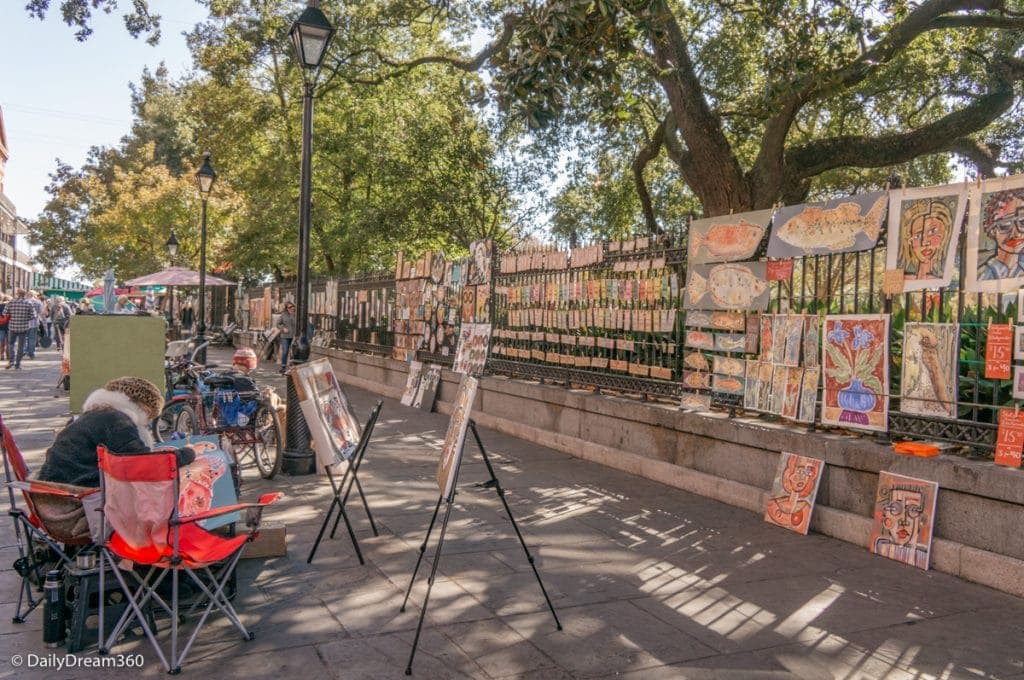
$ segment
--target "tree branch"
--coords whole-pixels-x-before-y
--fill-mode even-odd
[[[646,145],[639,150],[632,164],[632,170],[637,191],[640,201],[648,233],[652,235],[659,235],[665,232],[658,224],[647,185],[644,178],[644,171],[647,165],[658,156],[663,145],[665,130],[668,125],[668,116],[661,121]]]

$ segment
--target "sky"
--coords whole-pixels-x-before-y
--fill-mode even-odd
[[[140,81],[144,66],[154,70],[163,60],[174,78],[189,72],[192,64],[182,34],[207,16],[205,9],[192,0],[158,0],[150,5],[162,16],[162,37],[158,46],[150,46],[142,39],[133,39],[124,27],[121,15],[96,12],[93,19],[94,34],[85,42],[76,41],[73,30],[62,22],[58,8],[52,9],[44,22],[30,17],[24,9],[25,0],[1,0],[0,5],[0,45],[4,46],[0,71],[0,107],[3,111],[10,158],[7,164],[4,193],[14,203],[21,218],[34,219],[46,204],[48,176],[55,168],[57,157],[76,168],[82,165],[91,146],[115,146],[130,129],[132,117],[129,83]]]

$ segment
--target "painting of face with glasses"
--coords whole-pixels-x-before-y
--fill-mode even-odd
[[[967,290],[986,292],[1007,292],[1024,284],[1024,176],[1015,178],[987,180],[971,194],[971,228],[969,234]]]
[[[928,569],[938,489],[937,482],[907,477],[883,471],[879,476],[870,546],[871,552],[922,569]]]

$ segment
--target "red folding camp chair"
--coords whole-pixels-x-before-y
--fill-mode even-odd
[[[14,623],[21,623],[43,600],[34,596],[34,590],[40,591],[46,571],[55,566],[72,565],[74,549],[91,545],[92,541],[82,502],[100,490],[30,479],[28,466],[10,431],[0,416],[0,446],[3,456],[5,478],[10,506],[9,514],[13,520],[19,557],[14,566],[21,577],[21,583]],[[25,507],[18,506],[16,489],[21,490]]]
[[[280,493],[265,494],[255,503],[237,504],[183,517],[178,516],[179,477],[175,452],[162,451],[127,455],[110,453],[101,445],[98,456],[104,500],[103,511],[103,534],[111,533],[101,546],[101,562],[109,564],[127,599],[128,607],[106,640],[100,637],[99,652],[104,655],[134,620],[142,628],[168,672],[177,674],[210,613],[215,609],[224,613],[242,634],[244,640],[254,639],[240,620],[224,592],[246,543],[257,536],[262,509],[280,498]],[[192,634],[179,654],[178,650],[179,608],[179,579],[182,571],[202,593],[186,613],[191,613],[206,604]],[[246,511],[248,532],[229,537],[207,531],[196,523],[202,520],[242,510]],[[160,646],[143,610],[155,605],[170,615],[171,627],[169,660]],[[156,590],[169,574],[171,579],[171,602],[167,602]],[[144,576],[129,566],[122,573],[124,563],[148,568]],[[104,631],[103,610],[101,606],[99,630]],[[124,573],[130,574],[134,582],[131,587]]]

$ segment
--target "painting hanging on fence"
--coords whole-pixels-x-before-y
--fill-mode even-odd
[[[711,396],[706,394],[686,393],[682,395],[680,403],[680,409],[684,411],[701,412],[706,412],[711,410]]]
[[[898,270],[903,272],[903,291],[941,288],[949,285],[953,276],[954,262],[958,250],[960,233],[968,203],[966,183],[934,187],[901,189],[892,192],[888,224],[888,233],[893,241],[887,247],[886,268],[891,271]]]
[[[870,545],[871,552],[922,569],[928,569],[938,489],[937,482],[913,478],[882,471],[879,475]]]
[[[801,388],[799,409],[796,420],[803,423],[813,423],[815,418],[817,399],[817,393],[820,375],[820,367],[805,368]]]
[[[491,280],[491,273],[493,254],[493,239],[481,239],[470,243],[470,258],[469,262],[467,284],[470,285],[489,284]]]
[[[454,404],[435,478],[442,496],[451,499],[456,480],[458,468],[461,462],[465,439],[470,419],[471,410],[478,383],[476,379],[468,375],[463,377]]]
[[[698,220],[691,223],[688,233],[688,260],[690,264],[701,264],[747,260],[754,256],[771,220],[772,209],[731,215],[726,215]]]
[[[361,429],[328,359],[323,358],[293,367],[294,382],[301,409],[315,444],[317,457],[321,467],[332,467],[351,457],[359,441]]]
[[[472,375],[482,374],[486,361],[491,330],[491,324],[463,324],[460,329],[458,345],[452,371]]]
[[[886,432],[889,406],[888,389],[888,341],[889,315],[828,315],[825,319],[822,359],[823,375],[822,424]]]
[[[958,345],[959,324],[913,323],[908,321],[904,328],[904,335],[900,410],[906,413],[955,419],[957,414]]]
[[[765,521],[801,534],[807,534],[811,517],[819,487],[824,464],[822,460],[802,456],[782,451],[777,471],[768,500],[764,517]]]
[[[430,364],[423,374],[412,404],[414,408],[432,412],[435,404],[437,392],[441,377],[441,366],[436,364]]]
[[[759,362],[758,367],[757,396],[755,408],[760,411],[771,412],[771,398],[775,366],[769,362]]]
[[[888,192],[883,191],[855,195],[834,199],[826,202],[783,207],[775,213],[767,253],[768,257],[787,258],[821,254],[864,251],[874,247],[878,239],[888,203]]]
[[[762,311],[767,307],[769,299],[769,285],[765,279],[765,262],[744,262],[712,265],[694,265],[689,268],[684,305],[686,309],[737,310],[747,310]]]
[[[799,365],[802,348],[801,343],[804,319],[801,315],[789,314],[791,315],[780,315],[781,321],[780,327],[782,331],[780,335],[784,340],[784,344],[782,348],[782,363],[787,366],[794,367]]]
[[[792,419],[796,419],[798,415],[800,402],[800,397],[804,370],[798,367],[785,367],[784,371],[786,376],[785,381],[782,405],[780,415],[785,418]]]
[[[803,365],[809,368],[818,366],[820,354],[819,344],[820,338],[820,320],[817,314],[803,317],[804,321],[803,328]]]
[[[756,359],[747,359],[745,362],[745,375],[744,386],[743,409],[756,409],[757,401],[758,363]]]
[[[967,233],[966,290],[976,292],[1011,292],[1024,285],[1024,174],[1012,177],[986,180],[969,188],[970,210]]]
[[[411,361],[409,365],[409,371],[406,385],[401,398],[400,403],[406,406],[412,406],[415,397],[420,384],[423,366],[422,362],[416,361]]]

